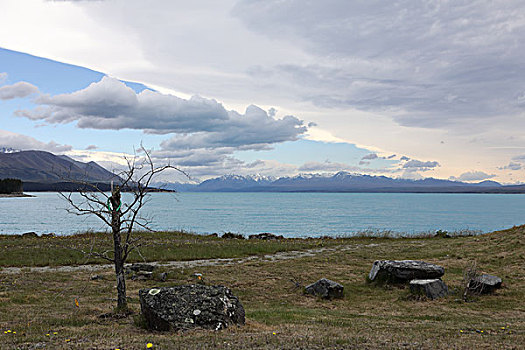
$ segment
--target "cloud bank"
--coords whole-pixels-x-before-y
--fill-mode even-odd
[[[53,141],[47,142],[49,143],[42,142],[32,137],[15,133],[0,129],[0,147],[12,148],[22,150],[41,150],[50,152],[55,153],[62,153],[71,150],[73,146],[67,145],[62,145],[57,143]]]
[[[70,93],[53,96],[43,95],[34,100],[40,106],[33,110],[20,110],[16,112],[18,116],[54,124],[75,122],[79,128],[101,129],[108,130],[135,129],[154,134],[178,134],[162,144],[165,149],[187,149],[229,147],[248,149],[261,149],[275,143],[295,140],[308,129],[302,121],[293,116],[286,116],[281,119],[275,119],[259,107],[252,105],[247,108],[244,114],[227,110],[217,101],[196,96],[186,99],[149,90],[144,90],[138,94],[119,80],[105,76],[99,82],[93,83],[84,89]]]
[[[38,92],[38,88],[35,86],[27,82],[18,82],[12,85],[0,86],[0,100],[8,100],[18,98],[23,98],[31,95]],[[1,75],[0,77],[0,83],[1,81]]]

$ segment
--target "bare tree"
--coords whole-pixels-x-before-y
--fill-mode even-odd
[[[126,158],[127,164],[127,169],[118,173],[118,184],[112,188],[109,194],[102,189],[100,185],[89,182],[69,179],[69,181],[76,183],[79,187],[80,198],[75,198],[71,192],[66,194],[61,192],[60,195],[67,201],[71,208],[67,209],[68,212],[81,216],[85,215],[98,217],[106,225],[110,228],[113,240],[113,248],[105,251],[96,251],[92,248],[90,252],[83,253],[109,261],[114,264],[117,287],[117,310],[127,310],[125,271],[124,265],[130,253],[140,247],[140,238],[133,236],[134,228],[152,231],[149,226],[151,220],[140,214],[141,210],[148,201],[148,195],[151,190],[150,185],[153,179],[159,174],[167,170],[172,169],[187,176],[183,171],[168,164],[160,167],[155,166],[149,151],[141,146],[140,151],[145,154],[141,158],[136,155],[131,159]],[[127,203],[123,203],[120,191],[131,192],[131,200]]]

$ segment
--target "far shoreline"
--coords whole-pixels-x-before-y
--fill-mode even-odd
[[[36,196],[23,193],[18,193],[4,194],[0,193],[0,198],[9,198],[26,197],[36,197]]]

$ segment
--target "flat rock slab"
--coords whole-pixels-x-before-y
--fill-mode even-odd
[[[312,295],[319,296],[325,299],[342,298],[344,293],[344,287],[340,284],[331,280],[323,278],[316,282],[309,285],[305,287],[305,292]]]
[[[180,286],[167,287],[139,290],[139,296],[142,313],[149,329],[166,331],[171,330],[181,330],[195,328],[200,328],[218,330],[234,324],[241,325],[245,324],[245,311],[240,301],[227,287],[221,286],[191,285],[184,285]]]
[[[444,268],[438,265],[433,264],[421,261],[411,260],[379,260],[374,262],[368,277],[370,281],[385,281],[397,283],[405,283],[411,280],[418,279],[434,279],[442,277],[444,274]]]
[[[492,293],[497,289],[501,288],[502,282],[501,278],[492,275],[486,274],[481,275],[474,278],[469,281],[468,287],[470,291],[479,294],[488,294]]]
[[[435,299],[447,296],[448,294],[448,288],[444,282],[440,279],[417,279],[410,281],[409,285],[411,293],[415,295],[421,296],[425,296],[431,299]]]
[[[130,272],[140,272],[138,271],[153,272],[156,267],[156,266],[152,264],[142,263],[134,263],[130,265],[125,267],[126,270]]]

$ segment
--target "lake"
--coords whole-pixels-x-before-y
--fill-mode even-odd
[[[327,236],[342,236],[364,231],[393,231],[398,233],[411,234],[438,230],[457,231],[465,229],[486,232],[507,228],[525,223],[525,195],[513,194],[453,194],[337,193],[154,193],[142,212],[153,220],[152,228],[156,230],[184,230],[203,234],[229,232],[246,234],[269,232],[290,237]],[[106,228],[94,217],[78,216],[66,213],[67,203],[55,193],[32,193],[33,198],[0,198],[0,234],[16,234],[33,231],[39,233],[72,234],[89,230],[102,231]],[[124,194],[124,203],[130,195]]]

